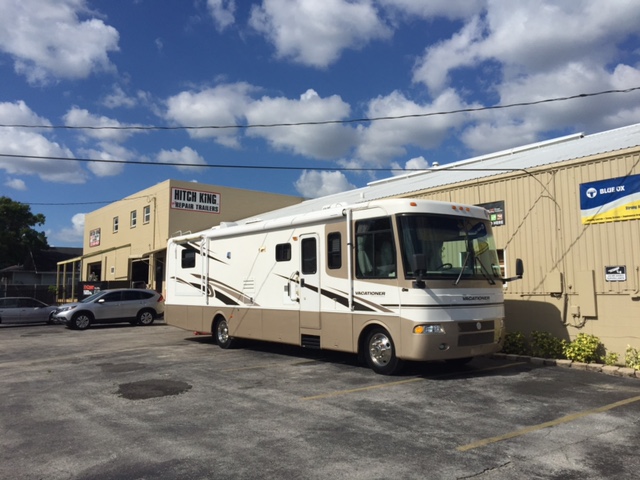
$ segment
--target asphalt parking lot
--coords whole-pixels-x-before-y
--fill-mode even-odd
[[[0,386],[2,406],[0,417],[0,479],[241,479],[245,478],[328,479],[604,479],[637,479],[640,471],[640,380],[578,370],[479,357],[464,367],[449,367],[439,363],[411,365],[402,376],[387,377],[376,375],[349,355],[256,343],[232,350],[221,350],[208,339],[162,324],[145,327],[124,325],[94,327],[82,333],[57,326],[0,327]]]

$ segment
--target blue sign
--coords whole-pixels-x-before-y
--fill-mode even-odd
[[[580,203],[582,224],[600,223],[627,220],[640,219],[640,175],[633,175],[622,177],[580,184]]]

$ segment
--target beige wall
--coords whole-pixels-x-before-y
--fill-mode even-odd
[[[84,261],[82,271],[82,280],[87,281],[88,264],[101,263],[101,281],[128,280],[130,273],[130,262],[155,252],[151,257],[151,262],[163,255],[169,237],[180,232],[204,230],[225,221],[234,221],[301,202],[303,198],[290,196],[173,180],[169,180],[143,190],[86,215],[83,248]],[[219,194],[219,211],[215,213],[172,208],[171,195],[174,188],[184,190]],[[136,225],[131,226],[131,212],[136,212]],[[150,216],[147,222],[144,217],[145,207],[149,209]],[[96,236],[91,237],[91,231],[100,231],[99,242]],[[118,217],[118,231],[114,231],[114,217]]]
[[[595,156],[538,169],[492,177],[422,192],[414,192],[410,196],[475,204],[505,200],[506,225],[494,228],[497,246],[505,250],[507,267],[512,275],[516,257],[523,258],[525,265],[525,276],[523,280],[510,283],[505,290],[507,302],[507,324],[510,330],[528,333],[534,330],[546,330],[569,340],[581,332],[598,335],[609,351],[623,355],[628,344],[640,349],[640,220],[632,220],[582,226],[580,211],[580,184],[640,173],[640,148],[635,148],[610,154]],[[627,282],[606,282],[604,273],[605,266],[626,265]]]

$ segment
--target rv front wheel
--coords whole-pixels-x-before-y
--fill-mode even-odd
[[[220,318],[215,322],[215,326],[214,331],[216,341],[219,346],[224,349],[228,349],[232,347],[234,340],[229,334],[229,327],[227,322],[225,318]]]
[[[392,375],[399,372],[403,365],[403,361],[397,358],[395,350],[395,346],[391,337],[385,329],[378,327],[370,331],[367,336],[365,345],[366,349],[365,356],[368,366],[378,374],[387,375]]]

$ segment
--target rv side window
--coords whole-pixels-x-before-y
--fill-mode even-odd
[[[327,240],[327,249],[328,269],[337,269],[341,268],[342,264],[341,249],[341,234],[337,232],[328,234]]]
[[[277,262],[290,261],[291,259],[291,245],[288,243],[284,244],[277,244],[275,250],[275,258]]]
[[[307,238],[302,240],[301,244],[302,256],[302,274],[315,274],[317,271],[316,238]]]
[[[186,249],[181,252],[181,268],[194,268],[196,264],[196,254],[195,250]]]
[[[396,278],[397,273],[396,262],[396,253],[390,219],[389,217],[383,217],[379,218],[363,220],[356,222],[356,278]]]

